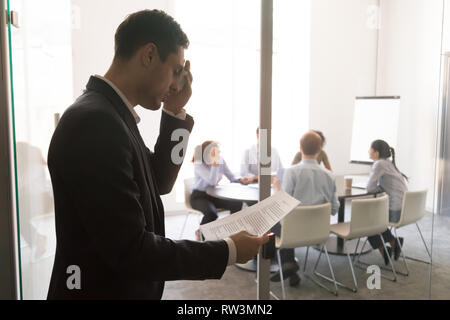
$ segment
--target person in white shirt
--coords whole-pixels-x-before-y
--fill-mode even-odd
[[[241,169],[240,173],[242,177],[247,177],[249,183],[254,183],[258,182],[258,159],[259,145],[258,147],[259,139],[259,127],[256,131],[257,140],[257,144],[252,145],[251,147],[245,150],[242,158],[241,165]],[[283,168],[281,160],[277,150],[272,147],[271,150],[271,172],[277,172],[278,170]]]
[[[301,201],[301,205],[307,206],[327,203],[331,203],[331,208],[330,215],[335,215],[339,208],[339,204],[336,192],[335,178],[330,171],[319,165],[317,158],[321,151],[322,141],[319,135],[315,131],[310,131],[303,135],[300,141],[300,151],[302,154],[302,161],[298,165],[285,169],[284,175],[282,181],[282,189],[291,196]],[[281,249],[280,252],[282,263],[283,274],[285,278],[289,278],[289,282],[292,287],[296,285],[301,281],[296,273],[299,267],[295,259],[295,254],[294,249]],[[272,230],[277,236],[281,236],[281,224],[278,223]],[[277,273],[271,277],[271,281],[280,281],[280,275]]]

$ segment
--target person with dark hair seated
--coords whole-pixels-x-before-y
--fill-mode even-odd
[[[390,147],[388,143],[382,140],[375,140],[371,145],[369,152],[370,159],[374,161],[367,186],[367,192],[385,192],[389,197],[389,222],[398,222],[400,218],[403,196],[407,188],[406,182],[408,179],[404,174],[400,172],[395,163],[395,152],[394,148]],[[382,235],[385,242],[391,244],[387,248],[390,255],[394,254],[394,259],[398,260],[401,248],[398,245],[397,239],[392,234],[388,228]],[[388,265],[389,259],[384,250],[380,237],[377,235],[368,237],[368,241],[374,249],[378,248],[381,254],[384,259],[385,265]],[[398,241],[403,245],[404,238],[399,237]],[[392,156],[392,161],[388,160]]]
[[[332,171],[330,163],[328,157],[327,153],[323,150],[326,140],[325,137],[322,132],[317,130],[312,130],[320,136],[322,142],[321,145],[321,150],[318,156],[317,157],[317,161],[319,165],[322,163],[324,164],[325,168],[331,171]],[[292,162],[292,165],[295,165],[301,162],[302,158],[302,153],[298,152],[295,156]]]
[[[321,151],[322,141],[319,135],[313,131],[309,131],[300,139],[300,151],[302,154],[302,160],[299,164],[285,170],[282,183],[282,189],[290,195],[301,201],[301,205],[306,206],[323,204],[330,202],[332,209],[330,214],[335,215],[339,208],[339,203],[337,198],[335,180],[331,172],[325,169],[318,164],[317,158]],[[292,287],[296,285],[301,281],[296,272],[300,269],[295,259],[295,254],[294,249],[280,249],[280,254],[284,278],[289,278],[289,282]],[[282,225],[279,222],[272,230],[277,236],[281,236],[281,229]],[[281,280],[279,272],[271,277],[271,280],[276,282]]]
[[[222,208],[230,210],[231,214],[241,210],[242,206],[242,202],[238,201],[220,199],[209,196],[206,192],[207,187],[216,186],[222,178],[224,174],[230,182],[239,182],[245,184],[249,183],[246,178],[239,179],[235,177],[220,154],[219,144],[214,141],[205,141],[203,144],[196,147],[194,156],[192,160],[194,164],[195,181],[192,187],[192,191],[190,201],[192,208],[201,211],[204,215],[200,225],[215,221],[218,217],[217,208]],[[196,241],[200,241],[201,236],[199,230],[196,230]]]

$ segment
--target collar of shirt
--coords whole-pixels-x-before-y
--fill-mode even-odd
[[[109,80],[104,77],[99,75],[95,75],[95,77],[100,79],[104,81],[113,88],[113,89],[119,96],[125,104],[133,116],[137,124],[138,123],[140,122],[140,118],[134,109],[134,108],[124,94]]]
[[[314,164],[318,165],[318,163],[316,159],[302,159],[301,163],[308,164]]]

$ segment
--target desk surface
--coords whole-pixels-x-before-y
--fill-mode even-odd
[[[349,189],[346,189],[339,194],[338,193],[338,198],[340,199],[344,199],[356,197],[367,196],[375,194],[373,193],[368,193],[367,190],[358,188],[353,188]]]
[[[207,188],[206,193],[211,196],[216,198],[230,200],[234,200],[248,202],[258,202],[259,198],[259,188],[258,184],[244,185],[237,183],[231,183],[224,185],[219,185],[215,187],[211,187]],[[367,195],[372,195],[365,190],[357,188],[353,188],[344,190],[341,194],[337,194],[339,199],[346,199],[355,197],[359,197]],[[275,193],[272,187],[272,195]]]
[[[258,184],[244,185],[237,183],[231,183],[224,185],[219,185],[215,187],[211,187],[207,188],[206,193],[211,196],[216,198],[230,200],[234,200],[248,202],[258,202],[259,198],[259,188]],[[272,188],[272,195],[274,194],[274,190]]]

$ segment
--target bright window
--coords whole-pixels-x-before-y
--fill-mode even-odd
[[[194,79],[193,86],[193,95],[189,103],[188,110],[195,118],[195,125],[190,140],[186,159],[180,173],[176,188],[176,202],[183,202],[183,179],[193,176],[193,166],[190,162],[194,147],[206,140],[215,140],[221,143],[222,154],[232,170],[239,173],[241,157],[245,149],[256,143],[256,129],[259,123],[260,87],[260,36],[261,4],[260,0],[242,1],[199,0],[185,1],[175,1],[175,17],[189,37],[191,44],[185,55],[191,62]],[[272,137],[272,144],[279,152],[284,166],[288,166],[299,147],[299,138],[308,127],[309,81],[309,44],[310,22],[310,1],[287,0],[274,3],[274,29]]]

